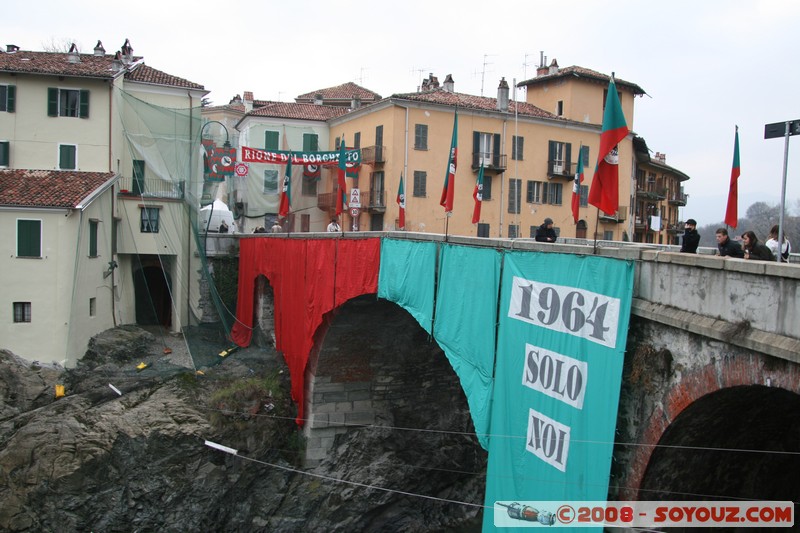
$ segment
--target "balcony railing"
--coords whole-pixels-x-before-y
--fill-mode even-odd
[[[381,212],[385,211],[386,207],[386,195],[384,190],[370,190],[368,196],[368,201],[365,207],[369,210],[374,211]]]
[[[637,197],[646,199],[651,200],[658,201],[666,199],[667,194],[667,190],[662,188],[657,189],[655,188],[648,188],[644,189],[637,187],[636,194]]]
[[[144,178],[124,177],[119,181],[120,189],[120,195],[127,196],[159,198],[183,199],[185,191],[185,182],[172,182],[163,180],[156,178]]]
[[[566,178],[570,180],[574,180],[574,173],[573,168],[578,168],[569,161],[559,160],[548,160],[547,175],[551,178]]]
[[[605,214],[604,212],[600,211],[600,220],[614,222],[619,223],[625,221],[627,217],[628,207],[626,206],[619,206],[618,210],[614,214],[610,215]]]
[[[321,210],[327,212],[336,207],[336,193],[332,192],[328,193],[319,193],[317,196],[317,207]]]
[[[381,145],[374,145],[367,147],[361,148],[362,162],[366,164],[380,164],[385,163],[387,154],[386,147]]]
[[[684,193],[679,193],[677,194],[672,194],[669,199],[669,203],[673,205],[685,206],[687,202],[688,195]]]
[[[488,152],[472,152],[472,169],[475,170],[479,169],[482,163],[486,170],[506,171],[507,165],[507,155],[503,154]]]

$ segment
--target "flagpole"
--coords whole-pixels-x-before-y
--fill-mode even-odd
[[[599,206],[597,209],[595,229],[594,230],[594,235],[593,254],[596,255],[597,253],[597,232],[599,225],[600,211]]]

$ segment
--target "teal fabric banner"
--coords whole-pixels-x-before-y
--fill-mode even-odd
[[[431,333],[433,321],[434,295],[436,263],[436,244],[434,243],[387,239],[382,239],[381,248],[380,269],[378,281],[378,297],[397,303],[411,314],[426,332]]]
[[[439,280],[436,298],[436,309],[433,336],[443,350],[459,378],[466,396],[478,440],[483,447],[488,450],[488,440],[496,332],[496,317],[502,255],[498,250],[441,244],[439,267]]]
[[[559,501],[606,501],[633,284],[633,262],[592,256],[512,251],[505,254],[500,300],[498,342],[491,424],[483,530],[495,531],[495,513],[507,519],[513,510],[495,503],[556,502],[553,509],[538,509],[541,518],[556,512]],[[511,519],[522,528],[502,528],[497,531],[522,530],[526,524],[518,519]]]

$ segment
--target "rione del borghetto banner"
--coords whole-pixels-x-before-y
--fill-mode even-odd
[[[277,150],[267,150],[242,146],[241,150],[243,162],[252,163],[276,164],[283,165],[287,164],[291,157],[292,165],[311,165],[334,166],[338,165],[339,161],[339,151],[318,151],[312,152]],[[346,164],[348,167],[361,165],[362,160],[361,149],[345,150],[346,160]]]

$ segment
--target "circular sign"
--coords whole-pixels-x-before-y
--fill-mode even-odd
[[[351,208],[351,210],[350,212],[352,217],[354,218],[359,216],[360,212],[359,208]]]
[[[235,166],[235,172],[237,176],[243,177],[247,175],[248,173],[248,167],[249,166],[244,163],[237,163]]]

